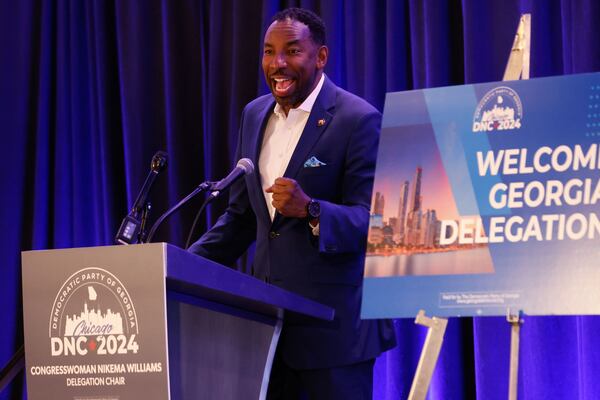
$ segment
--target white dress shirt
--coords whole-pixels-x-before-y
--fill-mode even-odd
[[[315,101],[324,83],[325,75],[324,73],[319,82],[315,88],[300,106],[289,110],[287,118],[280,104],[275,105],[273,113],[269,118],[264,135],[259,158],[259,166],[262,189],[271,219],[273,219],[276,211],[272,204],[272,194],[264,191],[269,187],[273,185],[275,179],[283,176],[304,129]]]

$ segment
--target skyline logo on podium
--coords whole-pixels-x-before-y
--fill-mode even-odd
[[[90,335],[102,333],[123,334],[123,323],[121,315],[119,312],[114,313],[109,307],[104,314],[101,309],[93,309],[89,310],[87,302],[84,302],[84,310],[78,315],[66,316],[65,331],[64,336],[75,336]],[[92,301],[96,299],[91,294],[96,292],[91,284],[88,288],[88,292]]]
[[[126,288],[116,276],[105,269],[94,267],[90,267],[79,270],[66,279],[57,293],[52,308],[49,321],[50,351],[52,356],[85,356],[90,354],[101,355],[107,355],[136,353],[140,350],[135,336],[139,334],[137,316],[132,298]]]

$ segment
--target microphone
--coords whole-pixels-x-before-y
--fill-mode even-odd
[[[222,191],[228,188],[235,182],[243,176],[251,174],[254,170],[254,165],[252,161],[248,158],[241,158],[238,162],[235,168],[230,172],[228,176],[214,184],[210,196],[215,199],[220,193]]]
[[[211,194],[208,196],[201,209],[212,200],[218,196],[220,192],[230,187],[232,184],[243,176],[252,173],[254,170],[254,164],[249,158],[241,158],[238,162],[235,168],[231,171],[227,177],[217,182],[204,182],[199,185],[189,194],[157,219],[157,220],[151,228],[147,237],[147,242],[150,243],[156,231],[163,221],[171,215],[199,193],[205,191],[210,190]]]
[[[143,236],[143,230],[149,209],[149,205],[147,201],[150,190],[158,174],[166,169],[167,165],[167,153],[158,150],[153,157],[151,163],[150,170],[138,195],[128,215],[123,220],[115,238],[116,244],[128,244],[137,243],[141,236]]]
[[[145,205],[150,190],[158,174],[166,169],[167,165],[167,152],[159,151],[155,153],[152,159],[149,173],[131,210],[130,214],[134,212],[138,213],[142,210]]]

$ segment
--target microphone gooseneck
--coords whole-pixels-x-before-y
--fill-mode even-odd
[[[147,237],[147,242],[151,242],[152,239],[156,231],[162,222],[199,193],[205,191],[211,191],[202,208],[216,197],[223,191],[231,186],[235,182],[245,175],[251,174],[254,170],[254,164],[249,158],[243,158],[238,161],[235,168],[231,171],[227,177],[217,182],[204,182],[196,187],[193,191],[162,215],[159,218],[152,227]]]
[[[157,151],[151,161],[150,170],[138,195],[129,213],[123,220],[115,237],[116,244],[133,244],[143,241],[145,223],[147,219],[150,208],[148,201],[148,197],[152,186],[158,174],[166,169],[168,156],[166,152]]]

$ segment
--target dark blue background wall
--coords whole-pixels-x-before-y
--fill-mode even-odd
[[[152,194],[155,217],[203,180],[222,177],[232,165],[240,110],[247,101],[265,92],[260,65],[262,36],[273,13],[293,4],[319,11],[328,26],[330,61],[326,71],[334,81],[382,109],[385,92],[418,88],[501,80],[521,12],[532,13],[531,77],[600,71],[600,2],[593,0],[503,0],[277,1],[161,0],[130,1],[2,0],[0,4],[0,133],[2,160],[0,171],[1,238],[0,243],[0,365],[4,364],[22,342],[20,275],[20,250],[110,244],[120,221],[138,193],[155,150],[164,149],[171,155],[167,173],[160,177]],[[523,329],[519,397],[526,399],[600,399],[600,338],[600,321],[595,317],[529,317]],[[431,399],[507,398],[509,327],[501,318],[451,320],[430,393]],[[406,398],[425,332],[405,319],[396,322],[399,347],[379,359],[376,368],[376,398]],[[155,238],[182,246],[198,202],[171,219]],[[22,398],[22,376],[0,399]],[[198,232],[210,224],[224,207],[222,202],[211,207]]]

